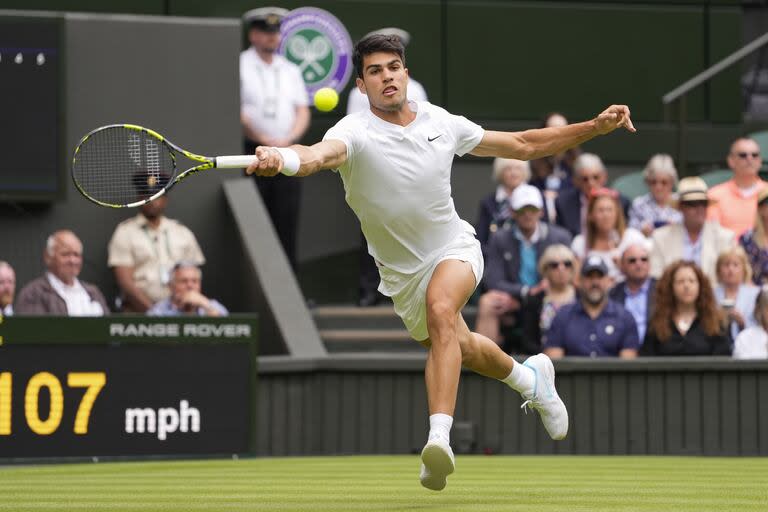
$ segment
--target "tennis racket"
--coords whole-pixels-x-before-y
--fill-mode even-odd
[[[78,190],[89,200],[99,205],[113,208],[134,207],[145,204],[163,195],[173,186],[192,174],[214,168],[246,168],[256,159],[255,155],[243,155],[210,157],[194,154],[182,149],[151,129],[129,124],[116,124],[97,128],[83,137],[75,149],[72,162],[72,178]],[[179,173],[177,167],[177,158],[179,154],[198,164]]]

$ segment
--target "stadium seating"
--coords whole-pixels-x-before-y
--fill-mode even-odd
[[[724,182],[731,179],[733,172],[729,169],[720,169],[712,171],[699,175],[706,183],[709,188]]]
[[[648,191],[642,172],[634,172],[632,173],[623,175],[614,180],[611,186],[627,197],[633,199],[647,193]]]

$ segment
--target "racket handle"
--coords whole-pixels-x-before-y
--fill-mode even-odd
[[[215,157],[215,168],[246,168],[253,162],[256,160],[256,156],[252,154],[250,155],[219,156]]]

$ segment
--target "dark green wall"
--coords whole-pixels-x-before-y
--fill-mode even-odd
[[[590,117],[611,101],[631,104],[636,121],[657,122],[663,119],[661,96],[742,45],[742,12],[739,0],[646,0],[642,2],[615,1],[568,1],[550,2],[442,0],[332,0],[313,3],[335,14],[347,27],[353,40],[381,26],[399,26],[411,32],[414,40],[408,50],[408,64],[413,76],[424,84],[433,102],[481,121],[539,120],[547,111],[562,110],[575,119]],[[45,9],[225,17],[239,17],[245,10],[276,3],[289,9],[306,5],[306,1],[257,2],[245,0],[122,0],[106,3],[89,0],[2,0],[0,8]],[[687,105],[690,122],[741,123],[741,101],[738,66],[692,94]]]

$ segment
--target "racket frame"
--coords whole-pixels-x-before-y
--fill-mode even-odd
[[[137,207],[150,202],[162,196],[173,186],[192,174],[217,167],[215,158],[205,156],[192,153],[181,148],[153,130],[138,125],[128,124],[112,124],[99,127],[86,134],[78,143],[73,154],[71,170],[73,182],[80,193],[89,200],[101,206],[113,208],[124,208]],[[167,147],[174,166],[174,171],[177,171],[177,161],[176,154],[178,153],[193,161],[200,162],[200,165],[194,166],[176,175],[173,179],[169,180],[161,190],[149,197],[132,203],[121,205],[103,202],[89,195],[78,182],[74,174],[75,165],[80,148],[90,137],[99,132],[115,128],[121,128],[145,133],[161,142]]]

